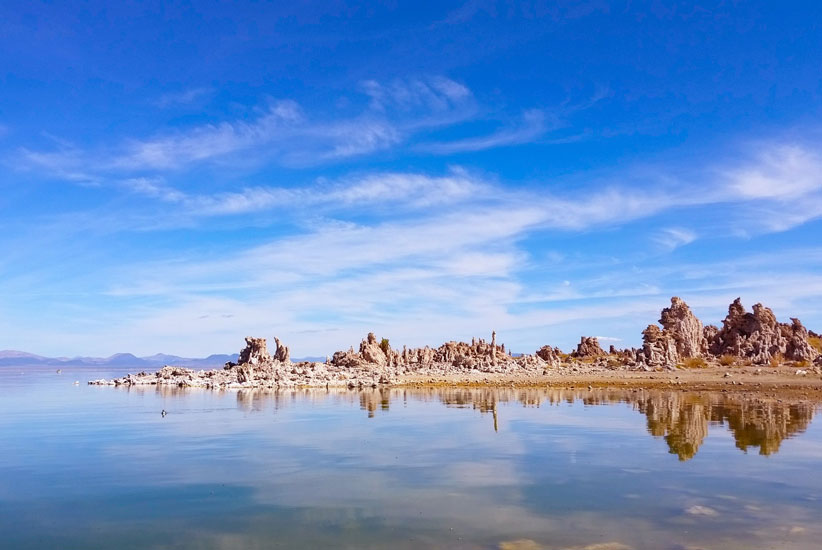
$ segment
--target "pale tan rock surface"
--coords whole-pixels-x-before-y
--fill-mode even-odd
[[[692,312],[687,304],[678,297],[672,297],[671,306],[662,310],[659,322],[663,328],[663,332],[673,339],[676,351],[679,358],[699,357],[705,352],[706,346],[702,323]]]
[[[642,332],[643,338],[643,346],[638,356],[638,360],[646,363],[651,366],[670,365],[675,364],[678,360],[678,354],[676,348],[676,344],[671,335],[666,333],[656,325],[650,325]]]
[[[643,332],[643,341],[642,358],[648,365],[670,365],[675,364],[686,358],[701,357],[708,350],[702,323],[692,312],[687,304],[680,297],[672,297],[671,306],[662,310],[659,322],[662,328],[655,325],[649,325]]]

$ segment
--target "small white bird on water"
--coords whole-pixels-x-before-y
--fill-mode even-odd
[[[165,417],[167,413],[164,409],[161,412],[162,417]]]

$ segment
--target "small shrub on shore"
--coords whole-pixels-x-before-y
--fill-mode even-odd
[[[389,354],[391,348],[390,347],[389,340],[386,338],[382,338],[380,343],[380,347],[383,352],[387,355]]]
[[[698,357],[691,357],[687,358],[683,361],[683,367],[691,369],[696,368],[707,368],[707,363],[704,358]]]
[[[722,355],[719,359],[719,363],[723,366],[730,366],[735,364],[736,363],[736,359],[733,355],[725,354],[726,355]]]
[[[769,363],[771,367],[777,367],[781,365],[781,364],[785,362],[784,356],[780,353],[776,353],[778,354],[773,355],[770,360]]]
[[[795,361],[794,364],[795,368],[806,369],[810,366],[810,362],[806,360],[802,360],[798,361]]]
[[[810,337],[809,340],[810,345],[814,348],[820,353],[822,353],[822,337]]]

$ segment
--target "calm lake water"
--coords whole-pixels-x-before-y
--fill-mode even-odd
[[[822,535],[822,425],[813,423],[816,403],[755,401],[719,394],[648,391],[503,390],[226,392],[90,387],[84,382],[123,371],[65,370],[1,367],[0,372],[0,547],[11,549],[84,549],[109,548],[204,549],[335,548],[556,550],[697,549],[818,549]]]

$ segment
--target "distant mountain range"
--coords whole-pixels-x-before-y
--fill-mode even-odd
[[[210,368],[223,366],[227,361],[237,362],[238,354],[214,354],[204,358],[189,358],[163,354],[139,357],[129,353],[118,353],[106,358],[92,357],[77,357],[71,358],[63,357],[51,358],[14,350],[2,350],[0,354],[0,366],[59,366],[119,367],[158,368],[167,365],[201,368]]]

